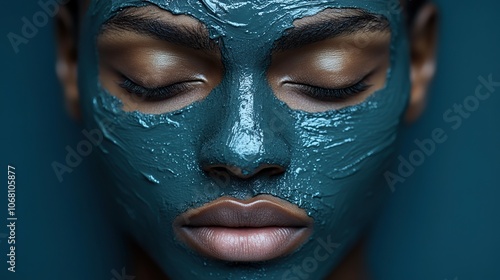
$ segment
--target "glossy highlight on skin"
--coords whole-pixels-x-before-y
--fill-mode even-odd
[[[222,79],[223,66],[220,60],[220,52],[216,49],[208,51],[186,49],[181,46],[170,44],[157,38],[143,34],[138,31],[126,31],[127,25],[120,22],[121,18],[115,24],[107,24],[100,35],[98,41],[98,49],[101,57],[100,64],[100,70],[101,82],[104,87],[121,99],[124,105],[122,110],[129,111],[140,111],[146,113],[160,113],[182,109],[194,102],[204,99]],[[202,29],[196,21],[188,16],[179,15],[170,17],[168,23],[181,22],[189,27],[190,32],[198,32],[198,29]],[[139,9],[133,9],[137,17],[142,16],[155,17],[161,10],[157,8],[146,11]],[[159,102],[162,98],[153,97],[159,92],[170,95],[168,102]],[[203,29],[204,36],[208,37],[208,33]],[[182,94],[189,89],[190,94]],[[140,92],[140,96],[133,93]],[[202,42],[198,43],[203,46]]]
[[[309,277],[314,280],[324,278],[334,269],[350,249],[388,191],[384,184],[382,172],[394,154],[398,129],[408,100],[409,86],[409,62],[408,47],[400,13],[387,7],[394,7],[394,1],[343,0],[335,1],[146,1],[93,1],[86,16],[81,44],[80,84],[86,126],[102,128],[107,140],[101,146],[102,156],[116,182],[111,188],[116,203],[122,210],[122,222],[127,231],[164,271],[171,279],[189,279],[195,277],[206,279],[281,279],[283,274],[308,257],[314,256],[315,239],[329,240],[340,245]],[[173,112],[158,114],[124,111],[120,100],[108,92],[99,82],[97,40],[101,26],[123,8],[145,6],[148,2],[173,13],[190,15],[206,25],[212,38],[223,41],[221,52],[225,70],[222,80],[205,99]],[[293,26],[294,20],[316,14],[328,8],[360,8],[386,17],[391,25],[391,62],[385,86],[358,105],[315,113],[292,109],[276,97],[268,82],[266,70],[271,61],[271,50],[275,41]],[[172,224],[180,214],[225,196],[243,200],[263,194],[273,196],[297,205],[314,220],[314,231],[307,242],[291,254],[259,264],[237,267],[222,261],[203,257],[176,238]],[[237,166],[243,174],[260,174],[253,172],[264,166],[281,166],[285,172],[272,176],[255,176],[249,179],[215,177],[203,170],[204,166]]]
[[[342,37],[316,43],[291,51],[274,55],[268,74],[273,91],[279,99],[293,109],[311,112],[320,112],[343,108],[349,105],[359,104],[376,91],[384,87],[389,66],[389,53],[390,33],[382,33],[376,32],[370,36],[370,44],[365,46],[361,51],[344,50],[346,43],[353,47],[356,43]],[[365,84],[368,90],[345,99],[339,98],[331,101],[305,97],[296,87],[301,84],[311,84],[324,88],[347,88],[359,83]]]

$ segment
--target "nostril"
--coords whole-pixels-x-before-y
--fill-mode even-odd
[[[259,174],[265,176],[272,176],[279,175],[285,172],[285,168],[281,166],[275,165],[262,165],[255,173],[255,174]]]
[[[257,168],[253,170],[248,170],[242,169],[238,167],[225,165],[207,165],[202,169],[211,176],[215,175],[216,176],[227,175],[238,178],[243,179],[248,179],[259,176],[269,177],[281,174],[285,172],[285,168],[281,166],[277,165],[266,165],[261,165]]]

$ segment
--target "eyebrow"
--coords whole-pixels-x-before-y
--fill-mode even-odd
[[[356,14],[332,18],[326,18],[319,21],[290,29],[279,39],[274,43],[273,51],[279,52],[297,48],[310,44],[328,39],[352,34],[360,32],[376,32],[387,31],[390,27],[390,23],[384,16],[372,14],[361,10],[356,10]]]
[[[217,49],[217,44],[214,40],[210,39],[207,31],[201,23],[195,26],[180,26],[172,23],[149,17],[137,14],[128,13],[127,11],[123,11],[106,22],[101,29],[101,34],[112,31],[124,31],[133,32],[140,35],[144,35],[152,38],[165,41],[174,44],[198,50],[209,51],[213,51]]]

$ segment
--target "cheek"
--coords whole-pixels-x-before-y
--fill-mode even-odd
[[[199,172],[199,168],[195,159],[195,144],[198,137],[195,131],[199,131],[197,125],[190,122],[188,113],[172,115],[145,115],[137,112],[127,113],[120,110],[120,102],[114,97],[103,92],[101,98],[97,98],[94,107],[95,113],[94,118],[98,126],[102,130],[105,140],[101,146],[102,156],[115,179],[117,193],[115,197],[122,200],[121,204],[131,208],[142,205],[148,206],[141,211],[145,221],[155,218],[162,207],[166,207],[165,201],[177,208],[194,198],[195,188],[185,186],[196,186],[198,182],[204,179]],[[173,211],[171,206],[169,212],[172,216],[180,211]],[[135,219],[133,215],[129,213],[129,217]]]
[[[296,113],[294,129],[298,136],[298,142],[294,148],[294,163],[301,168],[294,167],[292,169],[300,185],[308,185],[313,187],[313,205],[320,205],[323,209],[327,204],[337,207],[339,203],[344,204],[344,209],[355,209],[355,205],[366,198],[371,193],[384,191],[383,172],[389,165],[394,155],[399,125],[399,116],[395,115],[384,119],[383,115],[390,114],[385,106],[379,106],[371,102],[367,102],[358,106],[347,108],[341,111],[318,114]],[[332,219],[326,216],[327,221]]]
[[[298,150],[302,151],[302,156],[307,157],[312,166],[321,165],[326,168],[317,171],[334,180],[349,177],[360,170],[363,162],[385,150],[393,144],[396,138],[397,126],[392,125],[393,122],[386,123],[382,120],[378,119],[372,120],[370,115],[376,115],[377,109],[365,110],[360,108],[371,106],[368,104],[364,104],[360,107],[355,108],[365,113],[353,114],[333,114],[333,116],[321,117],[300,116],[296,125],[300,140]]]
[[[397,126],[392,122],[371,121],[378,111],[384,109],[363,105],[351,112],[340,114],[333,113],[326,115],[296,114],[295,129],[300,138],[295,149],[293,159],[294,165],[291,171],[294,185],[304,187],[295,194],[303,196],[299,198],[301,204],[315,220],[313,240],[326,240],[331,238],[332,242],[339,244],[339,255],[342,248],[348,248],[362,230],[369,222],[386,197],[390,194],[390,190],[385,183],[383,173],[389,166],[395,151],[397,131]]]

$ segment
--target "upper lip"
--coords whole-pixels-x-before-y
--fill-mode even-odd
[[[312,227],[313,220],[302,210],[295,205],[269,195],[260,195],[247,200],[239,200],[235,198],[227,197],[223,197],[197,208],[189,210],[178,216],[174,222],[174,228],[185,227],[216,227],[239,228],[288,227]]]

